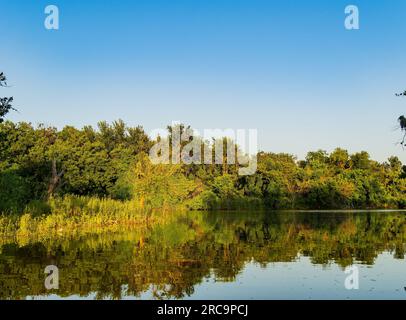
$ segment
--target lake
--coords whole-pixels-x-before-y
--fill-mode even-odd
[[[141,230],[126,230],[114,233],[106,233],[25,243],[19,240],[4,242],[0,247],[0,299],[406,299],[406,212],[372,211],[350,212],[339,211],[313,212],[252,212],[191,212],[175,215],[167,223]],[[44,272],[47,265],[56,265],[59,271],[59,289],[46,290],[44,283],[46,276]],[[354,279],[358,275],[358,281],[349,282],[354,286],[357,282],[358,289],[349,290],[347,277]]]

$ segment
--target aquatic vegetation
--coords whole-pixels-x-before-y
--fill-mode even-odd
[[[183,210],[179,209],[164,209],[158,210],[146,207],[141,208],[137,202],[133,201],[121,201],[104,198],[102,199],[93,197],[75,196],[66,196],[62,198],[51,198],[48,203],[50,212],[41,214],[38,212],[32,213],[28,210],[22,215],[4,215],[0,216],[0,230],[1,242],[8,242],[12,239],[16,239],[19,241],[30,241],[61,237],[68,237],[87,234],[94,234],[106,232],[113,232],[125,229],[137,229],[141,230],[146,227],[165,222]],[[29,205],[26,210],[30,209]]]

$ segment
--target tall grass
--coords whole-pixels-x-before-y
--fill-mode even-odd
[[[0,234],[1,238],[0,242],[7,242],[11,240],[21,242],[29,242],[35,240],[41,240],[64,236],[72,236],[96,233],[112,232],[121,230],[124,228],[128,229],[135,228],[140,229],[149,227],[153,224],[165,222],[168,218],[170,210],[167,208],[159,209],[154,209],[146,207],[141,208],[136,201],[122,201],[105,198],[102,199],[98,198],[74,196],[65,196],[65,197],[51,199],[46,205],[42,204],[29,205],[25,210],[24,214],[19,216],[15,215],[4,215],[0,216]]]

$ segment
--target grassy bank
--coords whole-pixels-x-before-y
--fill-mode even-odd
[[[133,201],[123,201],[108,199],[102,199],[90,197],[66,196],[65,197],[51,199],[48,203],[38,202],[28,205],[22,215],[8,215],[4,214],[0,216],[0,236],[3,242],[18,240],[18,242],[28,242],[36,240],[40,240],[51,239],[57,237],[68,237],[80,235],[93,234],[108,232],[113,232],[125,229],[139,229],[148,228],[156,224],[163,223],[172,215],[175,209],[163,208],[158,210],[146,207],[141,208],[137,202]]]

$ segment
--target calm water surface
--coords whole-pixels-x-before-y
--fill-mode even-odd
[[[406,299],[406,212],[267,212],[199,213],[191,212],[186,216],[175,218],[166,224],[141,232],[131,231],[32,243],[11,242],[0,246],[0,299]],[[59,290],[47,291],[44,286],[44,267],[52,264],[59,267]],[[359,290],[347,290],[344,283],[347,276],[344,271],[347,266],[357,266],[359,271]]]

